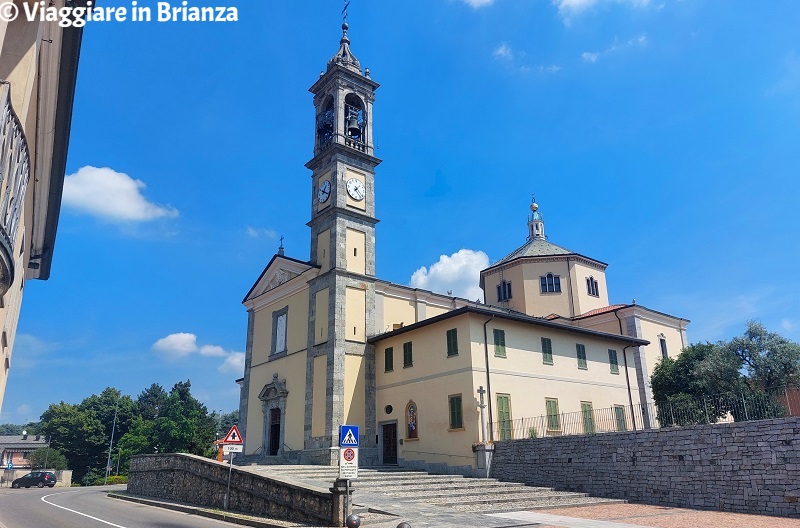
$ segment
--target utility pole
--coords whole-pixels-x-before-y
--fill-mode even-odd
[[[111,454],[114,438],[115,428],[117,419],[117,415],[119,399],[117,399],[117,403],[115,407],[115,412],[112,427],[112,431],[109,446],[107,462],[106,466],[105,471],[104,485],[106,485],[111,469]]]

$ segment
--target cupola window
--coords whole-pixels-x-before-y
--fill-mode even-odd
[[[592,296],[599,297],[599,289],[598,282],[592,277],[588,277],[586,280],[588,294]]]
[[[547,275],[540,277],[540,283],[541,293],[561,293],[560,276],[549,273]]]
[[[510,300],[512,296],[511,282],[503,280],[500,284],[497,285],[497,294],[499,302]]]

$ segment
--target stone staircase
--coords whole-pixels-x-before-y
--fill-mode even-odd
[[[469,478],[456,475],[436,475],[389,466],[373,468],[359,468],[359,478],[353,482],[355,489],[353,500],[355,504],[364,504],[363,498],[367,495],[382,494],[390,497],[406,499],[465,512],[491,513],[620,502],[624,501],[591,497],[581,493],[555,491],[549,488],[528,486],[523,484],[504,482],[493,479]],[[304,484],[328,488],[338,476],[338,468],[325,466],[289,465],[263,465],[249,467],[249,469]]]

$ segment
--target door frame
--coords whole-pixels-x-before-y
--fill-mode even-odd
[[[383,425],[390,425],[394,424],[396,429],[398,439],[396,444],[398,453],[398,463],[399,461],[399,424],[397,419],[389,420],[378,422],[378,465],[385,465],[383,459],[384,452],[383,429]]]

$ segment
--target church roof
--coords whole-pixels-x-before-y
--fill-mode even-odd
[[[573,255],[575,252],[552,243],[542,238],[532,238],[519,248],[499,261],[495,263],[495,265],[504,263],[522,257],[550,256],[559,255]]]

